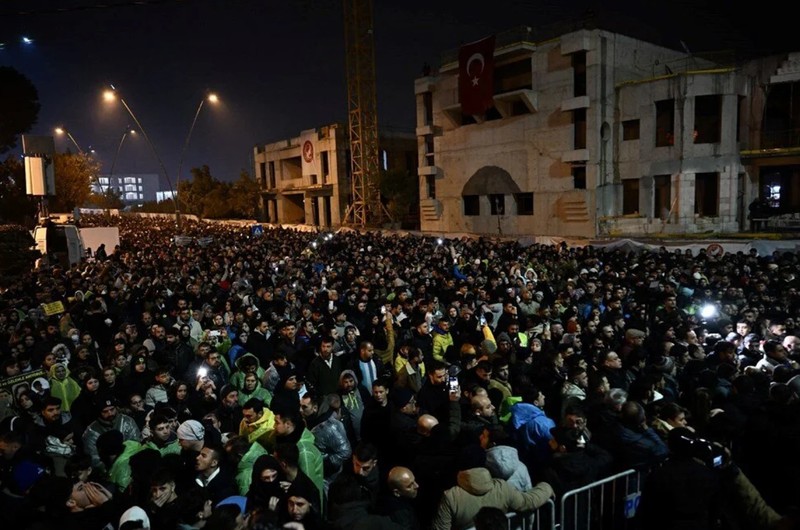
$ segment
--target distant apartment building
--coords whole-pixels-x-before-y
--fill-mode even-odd
[[[421,229],[426,232],[564,236],[585,238],[662,233],[735,232],[746,227],[747,207],[754,198],[768,194],[782,210],[800,212],[800,114],[790,110],[800,108],[800,55],[766,58],[737,65],[699,57],[600,29],[586,29],[536,39],[530,27],[497,35],[493,53],[493,91],[488,111],[467,115],[459,98],[459,82],[478,82],[461,74],[457,53],[446,56],[439,71],[415,80],[421,221]],[[477,75],[485,65],[471,57],[469,75]]]
[[[342,224],[351,196],[349,141],[347,127],[339,124],[333,124],[304,131],[297,137],[254,147],[255,174],[260,184],[263,217],[265,222],[280,224],[302,224],[323,227],[337,227]],[[408,170],[409,178],[416,179],[416,139],[413,133],[405,133],[384,131],[379,133],[380,167],[385,170],[398,169]]]
[[[100,175],[92,184],[92,192],[100,194],[105,193],[109,188],[119,193],[123,202],[127,205],[139,205],[149,201],[156,201],[159,191],[159,174],[115,174],[111,176],[107,175]]]

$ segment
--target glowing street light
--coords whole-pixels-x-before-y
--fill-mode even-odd
[[[26,45],[29,45],[33,43],[34,42],[33,39],[30,38],[26,36],[22,36],[21,39],[22,43]]]
[[[62,127],[56,127],[54,130],[57,135],[66,135],[71,141],[75,146],[80,154],[84,154],[84,152],[71,133],[66,129]]]
[[[178,185],[182,172],[182,168],[191,137],[200,113],[206,101],[210,103],[215,104],[219,102],[218,96],[212,92],[208,92],[200,101],[196,111],[183,146],[179,162],[178,172],[176,178],[176,195],[175,200],[177,209],[176,213],[180,215],[180,209],[177,198],[178,189]]]
[[[103,92],[103,96],[104,100],[109,102],[119,100],[127,112],[134,122],[151,149],[163,172],[172,193],[173,201],[175,202],[176,220],[179,224],[179,210],[177,204],[175,187],[174,189],[171,180],[162,160],[144,128],[125,100],[113,85],[109,85],[110,88]]]

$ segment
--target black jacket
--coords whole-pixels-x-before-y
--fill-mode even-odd
[[[214,506],[215,506],[221,501],[231,496],[238,495],[234,473],[226,466],[221,466],[219,472],[205,487]]]

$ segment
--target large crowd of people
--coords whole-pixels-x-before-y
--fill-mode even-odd
[[[499,528],[506,512],[530,512],[569,491],[630,468],[645,477],[635,522],[642,529],[792,528],[799,499],[794,482],[800,471],[800,303],[797,253],[724,253],[655,250],[638,252],[472,238],[446,239],[352,231],[310,232],[185,221],[179,238],[173,219],[83,216],[81,226],[119,225],[121,246],[94,250],[75,266],[45,264],[26,276],[0,279],[0,522],[2,528],[130,529],[405,529]]]

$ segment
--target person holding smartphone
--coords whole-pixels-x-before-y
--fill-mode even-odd
[[[460,388],[457,377],[454,381],[449,377],[448,369],[445,364],[439,361],[434,361],[427,366],[427,378],[417,397],[417,402],[419,406],[420,415],[427,414],[434,416],[441,424],[447,425],[453,413],[451,405],[453,401],[450,396],[455,396],[455,408],[460,422],[460,411],[458,401],[460,397]]]

